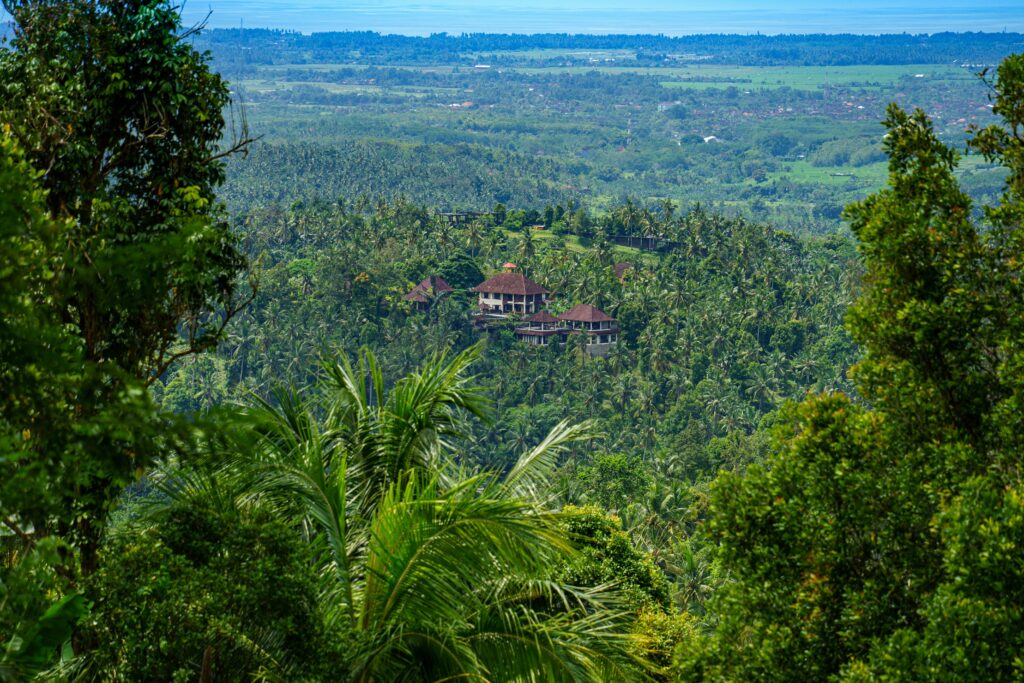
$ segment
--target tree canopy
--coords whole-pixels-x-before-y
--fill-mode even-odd
[[[635,64],[663,64],[654,48],[715,45],[765,61],[827,60],[822,50],[845,37],[713,38],[329,35],[254,34],[249,58],[266,62],[269,40],[292,59],[306,48],[364,63],[287,72],[344,87],[359,79],[421,89],[425,110],[480,75],[478,92],[459,111],[508,101],[510,82],[562,130],[578,126],[570,101],[611,125],[581,124],[596,146],[581,150],[524,120],[469,115],[427,134],[475,165],[467,174],[403,139],[386,106],[411,93],[384,93],[375,127],[386,140],[268,147],[227,194],[225,159],[248,146],[244,117],[232,122],[233,93],[168,0],[3,0],[15,23],[0,61],[0,680],[591,681],[996,681],[1024,679],[1024,481],[1020,478],[1024,411],[1024,56],[1011,56],[982,77],[999,124],[970,128],[969,148],[1006,179],[1000,201],[983,205],[932,117],[891,104],[885,115],[888,187],[848,206],[844,215],[854,237],[798,235],[668,198],[606,198],[599,209],[579,202],[588,173],[635,189],[638,174],[679,184],[684,127],[697,106],[719,107],[745,119],[738,87],[661,103],[661,85],[643,75],[511,76],[382,68],[373,59],[420,65],[433,45],[456,67],[470,58],[457,48],[630,44]],[[481,315],[474,285],[510,269],[537,280],[554,315],[582,308],[600,322],[602,353],[592,353],[586,328],[559,331],[549,344],[523,344],[522,315]],[[741,173],[748,190],[766,186],[765,158],[792,155],[804,145],[792,132],[741,126],[752,139],[728,153],[691,132],[685,143]],[[806,166],[872,163],[877,135],[819,140]],[[449,202],[460,193],[495,205],[493,212],[444,212],[401,196],[406,187]],[[465,144],[486,122],[536,147],[496,153]],[[350,192],[327,200],[308,186],[263,205],[296,172],[331,172],[323,185]],[[634,120],[678,143],[632,157]],[[452,286],[411,304],[407,293],[438,275]],[[263,268],[263,289],[242,282],[251,257]],[[350,111],[323,123],[330,137],[348,130]],[[547,60],[542,56],[492,56],[507,66]],[[839,215],[837,195],[806,215]],[[785,113],[785,93],[761,94]]]
[[[216,201],[215,190],[224,179],[222,139],[229,96],[226,84],[184,38],[176,9],[167,2],[38,2],[31,0],[4,3],[15,23],[11,48],[0,52],[0,123],[36,173],[25,173],[39,184],[38,199],[60,234],[16,236],[36,252],[45,272],[34,271],[35,283],[11,280],[11,296],[32,301],[37,313],[61,330],[74,355],[59,358],[70,365],[54,366],[56,348],[33,343],[20,363],[54,373],[72,373],[57,385],[66,393],[39,401],[49,410],[64,408],[64,419],[19,419],[27,437],[17,474],[23,482],[32,471],[37,480],[27,491],[46,490],[33,504],[11,509],[12,523],[40,535],[56,533],[81,549],[81,568],[86,575],[94,569],[103,516],[119,491],[160,454],[154,435],[156,421],[144,389],[179,357],[215,346],[239,304],[235,292],[245,261]]]
[[[1024,485],[1020,478],[1021,338],[1020,205],[1021,143],[1016,133],[1023,123],[1019,96],[1024,58],[1007,58],[992,83],[994,105],[1004,124],[977,131],[972,144],[1011,171],[1001,205],[986,208],[984,225],[971,220],[971,202],[959,188],[954,172],[958,155],[938,141],[925,114],[890,108],[887,121],[890,187],[847,210],[867,266],[865,292],[850,310],[848,327],[867,353],[852,373],[863,401],[837,394],[814,397],[793,410],[791,426],[780,434],[776,454],[744,475],[723,475],[713,488],[709,527],[720,548],[720,560],[732,578],[713,601],[717,626],[711,638],[695,638],[677,654],[680,677],[689,681],[723,677],[750,680],[1011,680],[1021,677],[1021,661],[1010,654],[1022,649],[1020,542]]]

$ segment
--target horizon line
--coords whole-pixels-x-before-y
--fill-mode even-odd
[[[1024,27],[1020,30],[950,30],[914,32],[910,31],[856,32],[839,31],[789,32],[769,32],[758,30],[751,32],[727,32],[717,31],[678,33],[629,32],[625,33],[552,31],[520,32],[464,31],[457,32],[439,31],[428,33],[406,33],[369,28],[350,28],[309,31],[286,27],[242,26],[206,26],[202,32],[219,31],[272,31],[307,36],[341,33],[376,34],[383,37],[397,37],[427,39],[436,37],[459,38],[474,36],[531,37],[559,36],[574,37],[657,37],[671,39],[698,37],[812,37],[820,36],[839,37],[886,37],[890,36],[933,37],[942,35],[1009,36],[1024,36]]]

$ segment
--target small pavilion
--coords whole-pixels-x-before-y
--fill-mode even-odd
[[[403,300],[411,302],[416,309],[421,310],[428,310],[435,300],[452,292],[455,291],[443,278],[437,275],[430,275],[414,287],[410,292],[403,296]]]

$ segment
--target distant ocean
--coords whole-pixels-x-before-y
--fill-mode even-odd
[[[768,34],[793,33],[932,33],[948,31],[1024,32],[1024,0],[1019,4],[1006,1],[987,3],[963,0],[958,7],[946,2],[943,7],[918,9],[879,7],[877,3],[859,3],[859,9],[820,9],[824,3],[785,10],[727,9],[716,11],[665,9],[608,10],[607,3],[595,3],[596,9],[577,7],[570,9],[532,6],[527,9],[476,2],[467,7],[456,3],[347,2],[339,0],[192,0],[185,5],[186,23],[198,22],[210,12],[208,27],[282,28],[304,32],[364,30],[411,35],[425,35],[438,32],[640,34],[688,35],[697,33]]]

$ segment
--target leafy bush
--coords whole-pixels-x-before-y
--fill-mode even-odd
[[[636,548],[629,536],[622,528],[622,524],[618,517],[605,513],[595,506],[567,506],[563,511],[563,527],[569,536],[580,548],[580,553],[561,570],[561,581],[580,586],[595,586],[614,583],[619,585],[625,595],[628,606],[634,609],[651,608],[664,611],[670,603],[669,585],[665,576],[648,554]]]
[[[95,601],[89,636],[99,645],[89,658],[88,671],[96,680],[195,681],[203,671],[216,680],[248,680],[260,673],[274,672],[291,680],[314,680],[328,650],[329,632],[317,608],[318,584],[308,546],[286,525],[257,513],[251,516],[176,505],[159,524],[132,534],[115,534],[102,550],[101,567],[89,586]]]

